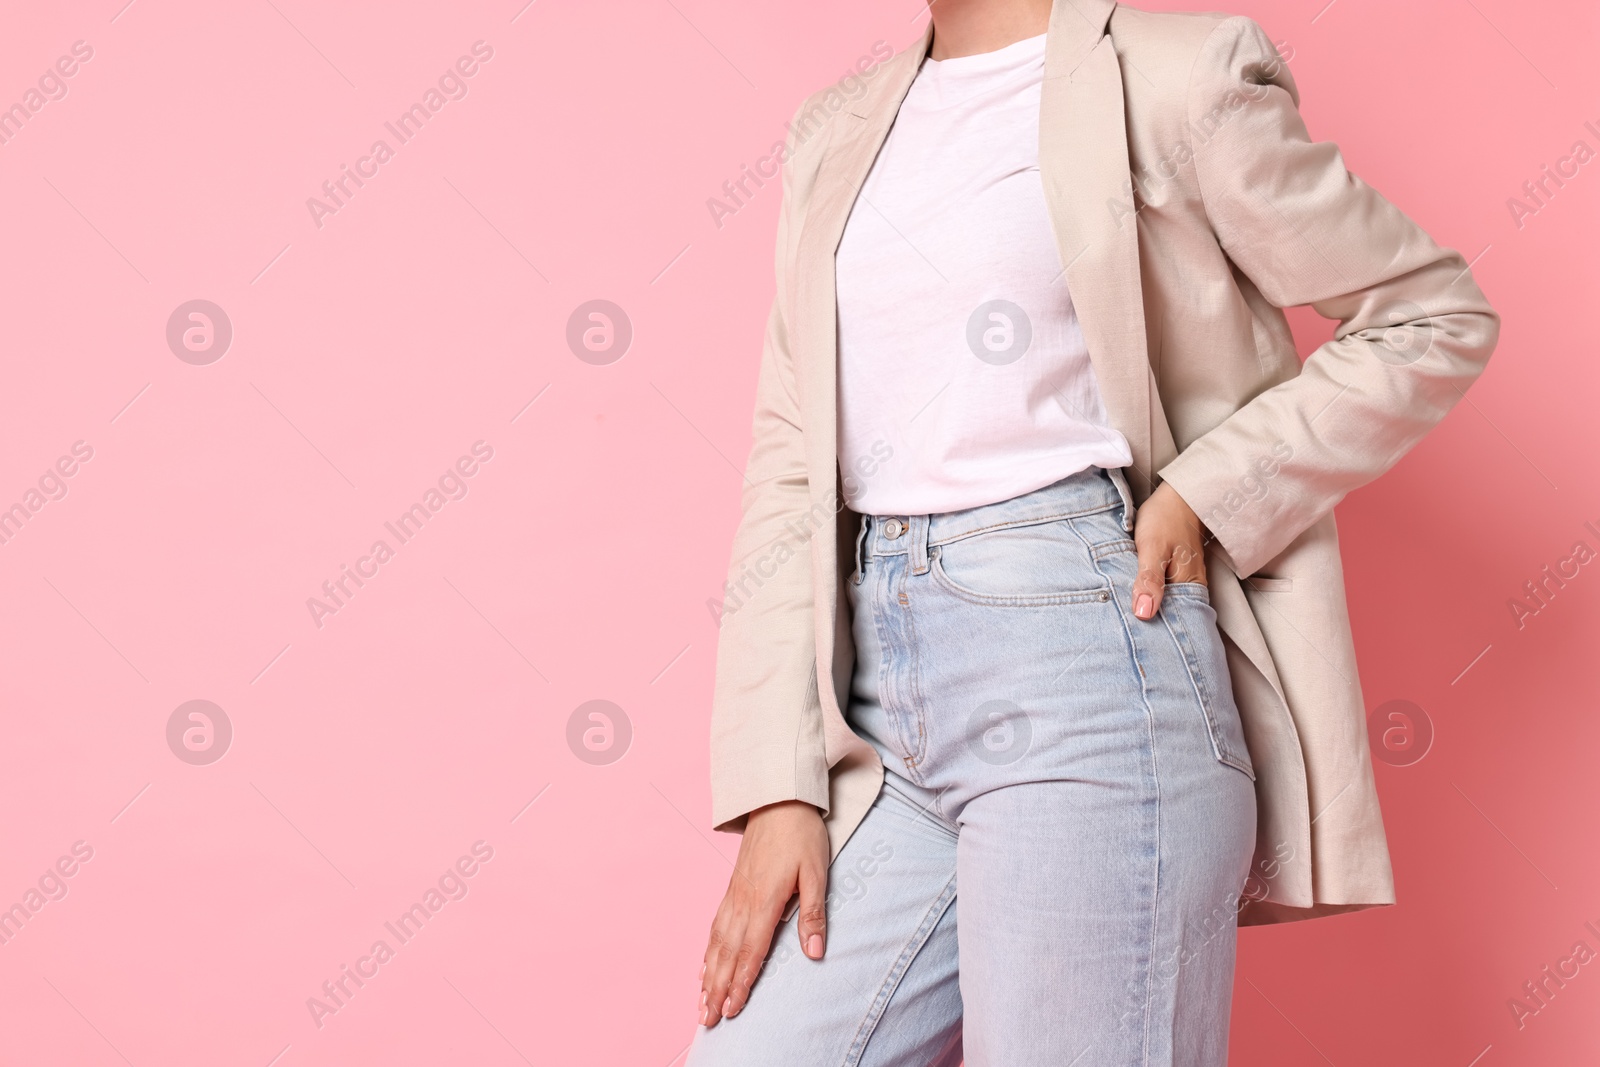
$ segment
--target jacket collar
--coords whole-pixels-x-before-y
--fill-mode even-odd
[[[1068,76],[1104,36],[1110,16],[1116,5],[1115,0],[1055,0],[1047,29],[1046,78]],[[894,70],[895,89],[891,90],[898,106],[927,53],[933,38],[933,24],[931,18],[920,39],[891,60]],[[859,108],[852,113],[865,117]]]

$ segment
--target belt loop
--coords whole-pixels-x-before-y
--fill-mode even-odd
[[[928,515],[909,516],[909,525],[907,550],[912,574],[921,575],[929,572],[928,540],[930,520]]]
[[[855,568],[851,578],[853,584],[860,585],[864,576],[864,565],[863,544],[868,532],[870,518],[866,515],[859,515],[858,530],[855,540],[854,557]]]
[[[1124,511],[1123,525],[1126,532],[1131,533],[1134,529],[1134,521],[1136,508],[1132,496],[1131,489],[1122,468],[1107,468],[1108,472],[1122,499]]]

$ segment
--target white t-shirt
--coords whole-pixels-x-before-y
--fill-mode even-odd
[[[923,63],[852,209],[836,256],[839,344],[839,456],[847,504],[857,512],[880,515],[941,513],[993,503],[1039,488],[1091,466],[1123,468],[1133,461],[1126,439],[1111,427],[1071,301],[1047,211],[1037,155],[1045,34],[988,53]]]

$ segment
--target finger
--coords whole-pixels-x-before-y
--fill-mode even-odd
[[[826,903],[827,867],[822,862],[804,865],[799,875],[799,892],[800,900],[796,926],[801,947],[806,956],[814,960],[821,959],[824,955],[826,939]]]
[[[769,914],[751,917],[752,921],[746,926],[744,940],[738,952],[727,994],[721,1009],[724,1018],[731,1018],[739,1014],[747,1003],[754,984],[760,973],[773,939],[773,935],[781,916],[781,905]]]
[[[743,942],[743,915],[736,916],[731,908],[726,913],[720,912],[708,944],[705,975],[703,981],[699,1020],[702,1026],[711,1027],[722,1017],[722,1007],[726,1000],[736,964],[739,947]]]
[[[1148,539],[1137,543],[1139,569],[1133,587],[1133,610],[1136,617],[1145,620],[1152,619],[1160,608],[1170,554],[1166,551],[1166,546]]]

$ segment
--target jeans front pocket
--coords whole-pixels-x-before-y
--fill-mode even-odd
[[[1109,601],[1110,587],[1096,569],[1084,543],[1064,517],[982,531],[944,544],[930,547],[930,570],[935,581],[945,590],[963,600],[983,605],[1026,607]]]
[[[1240,771],[1255,781],[1253,763],[1244,739],[1242,724],[1232,692],[1231,678],[1215,611],[1210,605],[1208,588],[1199,582],[1168,583],[1159,613],[1181,652],[1205,718],[1214,754],[1219,761]]]

